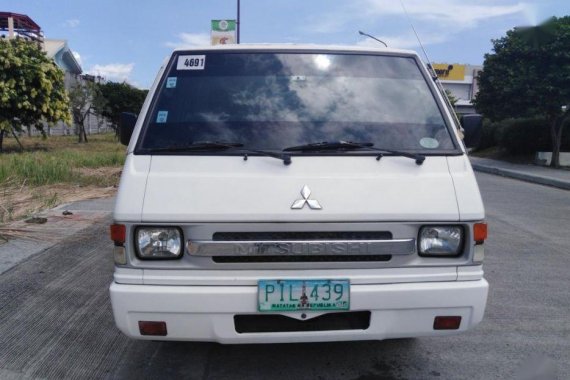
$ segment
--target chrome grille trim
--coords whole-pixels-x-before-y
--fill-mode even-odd
[[[297,240],[283,241],[213,241],[209,240],[187,241],[186,247],[189,254],[195,256],[273,256],[294,255],[298,256],[325,255],[408,255],[416,253],[416,239],[395,239],[391,240],[309,240],[301,241]]]
[[[244,232],[215,232],[212,237],[212,241],[299,241],[304,241],[323,240],[327,241],[346,240],[391,240],[393,237],[391,232],[387,231],[362,231],[359,230],[355,231],[261,231],[254,232],[250,231]]]
[[[252,263],[339,263],[378,262],[389,262],[393,257],[389,255],[314,255],[296,256],[298,255],[277,256],[273,255],[255,256],[251,255],[249,256],[213,256],[212,259],[215,263],[231,264]]]

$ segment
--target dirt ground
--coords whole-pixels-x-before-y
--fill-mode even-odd
[[[66,184],[57,184],[34,187],[27,186],[24,182],[21,186],[9,185],[0,187],[0,222],[8,222],[40,215],[43,211],[66,203],[89,199],[109,197],[115,194],[117,186],[101,187],[95,185],[81,186]],[[77,169],[81,174],[93,177],[105,178],[116,177],[117,184],[121,172],[121,168],[113,167],[102,167],[100,168],[83,168]]]

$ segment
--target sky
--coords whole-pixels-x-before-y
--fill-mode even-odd
[[[361,30],[383,40],[391,47],[421,51],[410,24],[413,24],[432,62],[482,64],[484,57],[492,48],[491,39],[501,38],[510,29],[517,26],[536,25],[549,17],[570,15],[570,0],[535,0],[522,2],[513,0],[402,0],[410,19],[405,14],[399,0],[241,0],[241,43],[308,43],[377,46],[378,42],[357,34]],[[237,0],[46,0],[0,0],[0,11],[26,14],[41,26],[46,38],[66,39],[81,65],[85,73],[100,75],[111,81],[125,81],[141,88],[149,88],[162,62],[174,48],[210,44],[210,20],[215,19],[232,19],[236,18]]]

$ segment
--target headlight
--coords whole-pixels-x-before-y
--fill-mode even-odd
[[[142,259],[176,259],[182,256],[182,234],[179,228],[171,227],[137,227],[135,235],[135,239],[137,255]]]
[[[463,240],[463,227],[459,226],[424,226],[420,228],[419,237],[419,254],[422,256],[446,257],[453,256],[457,256],[461,251]]]

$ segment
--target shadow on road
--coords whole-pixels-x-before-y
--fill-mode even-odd
[[[418,339],[385,340],[384,341],[288,344],[253,345],[224,345],[212,343],[172,342],[138,342],[146,347],[144,354],[138,356],[137,360],[119,371],[118,377],[135,378],[145,377],[190,378],[240,379],[253,378],[292,379],[308,378],[313,379],[402,379],[402,367],[414,366],[418,371],[421,366],[417,361],[403,364],[403,357],[417,346]],[[435,370],[432,376],[440,375]]]

